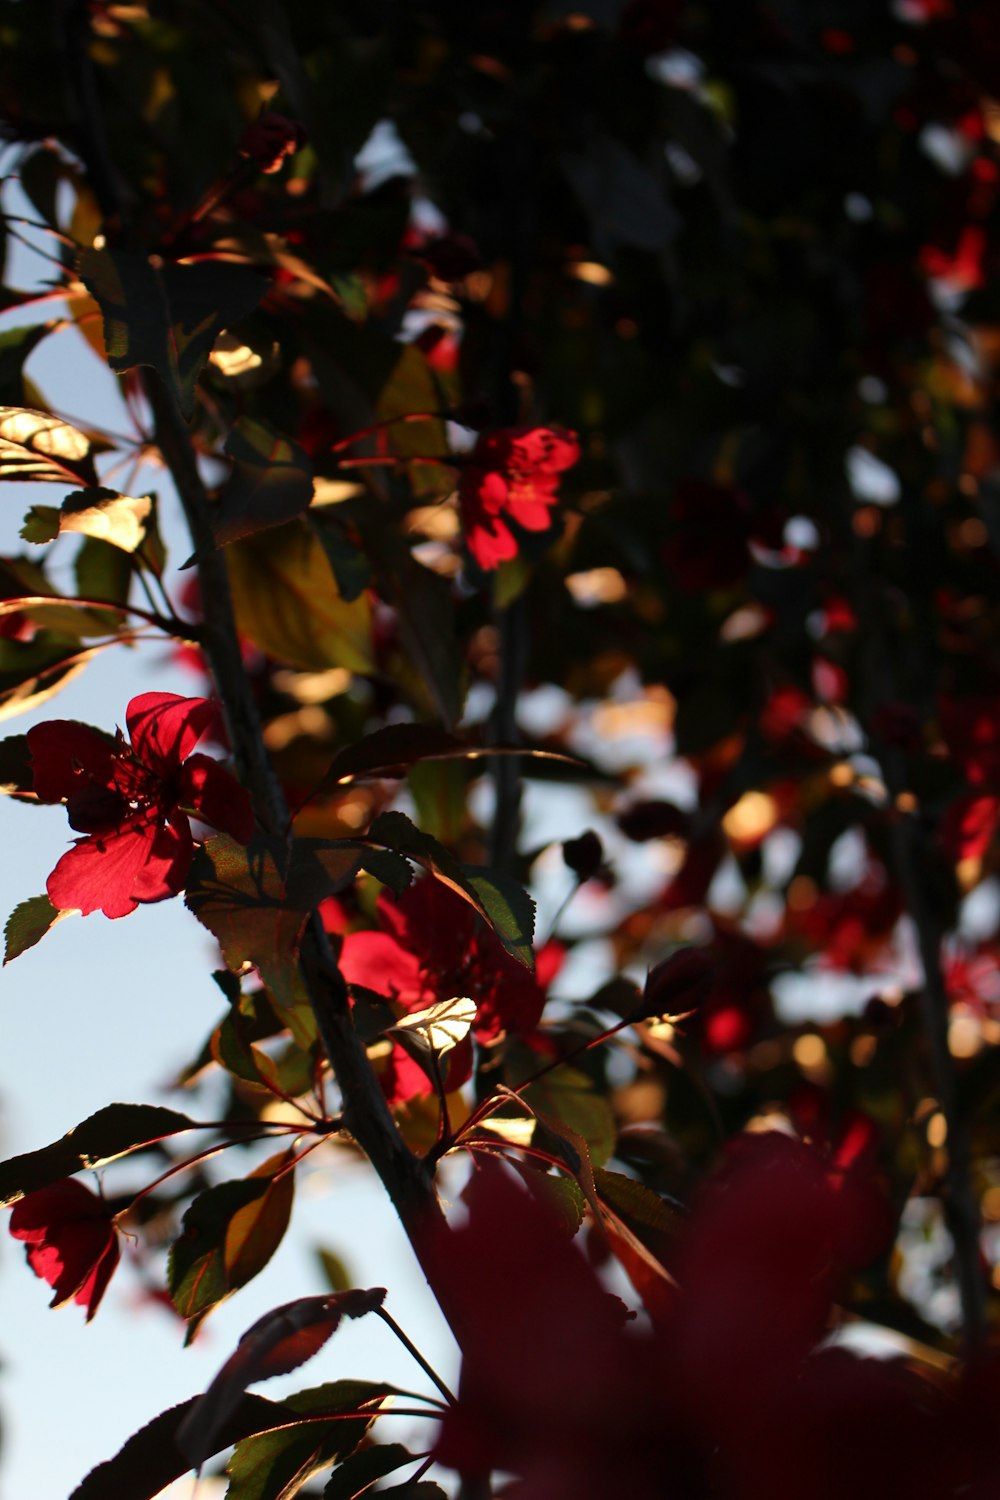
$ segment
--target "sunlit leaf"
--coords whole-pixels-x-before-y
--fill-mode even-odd
[[[154,507],[151,496],[133,497],[98,487],[75,492],[64,499],[59,518],[60,533],[76,533],[104,541],[125,552],[132,553],[142,546],[146,536],[146,523]]]
[[[282,1239],[289,1220],[293,1188],[293,1173],[277,1174],[287,1158],[273,1158],[248,1178],[218,1185],[199,1194],[184,1214],[181,1233],[170,1250],[167,1286],[177,1312],[191,1323],[190,1338],[206,1313],[257,1274],[270,1259]]]
[[[196,382],[220,332],[253,311],[267,287],[267,282],[248,267],[220,261],[200,261],[193,264],[169,263],[131,251],[87,248],[80,255],[79,276],[103,310],[104,340],[110,367],[120,373],[140,365],[153,368],[172,392],[185,417],[194,411]]]
[[[0,410],[0,480],[24,480],[81,484],[86,487],[96,485],[97,479],[93,464],[91,439],[70,424],[47,413],[21,407],[3,406]]]
[[[410,1012],[389,1029],[391,1033],[440,1055],[447,1053],[467,1036],[475,1019],[478,1008],[474,1001],[467,997],[454,997],[436,1003],[429,1007]]]
[[[206,1128],[182,1113],[158,1106],[115,1103],[102,1108],[59,1139],[44,1147],[0,1163],[0,1207],[13,1204],[26,1194],[61,1180],[87,1168],[99,1168],[129,1153],[181,1132]]]
[[[3,961],[5,965],[38,943],[53,926],[69,914],[54,907],[46,894],[27,899],[16,906],[8,919],[4,929],[5,945],[5,955]]]
[[[309,670],[323,670],[337,665],[362,674],[373,670],[370,603],[366,594],[349,603],[342,599],[321,543],[303,521],[297,521],[263,535],[243,538],[225,549],[238,627],[259,648],[277,660]]]

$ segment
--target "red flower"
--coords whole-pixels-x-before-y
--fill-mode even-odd
[[[396,901],[383,893],[375,909],[381,930],[350,933],[344,939],[339,965],[347,981],[389,997],[408,1014],[456,996],[467,996],[475,1001],[479,1009],[473,1030],[480,1043],[489,1043],[508,1030],[525,1036],[535,1029],[545,1002],[544,980],[510,958],[492,931],[481,925],[471,907],[437,880],[423,879]],[[387,1094],[397,1103],[432,1091],[426,1073],[396,1044],[382,1082]],[[449,1056],[448,1087],[455,1088],[462,1083],[461,1069],[471,1066],[471,1053],[462,1044]],[[539,954],[540,970],[554,954]]]
[[[59,910],[79,910],[85,915],[99,909],[112,919],[129,914],[141,902],[155,902],[182,891],[195,851],[186,809],[241,842],[248,842],[254,829],[249,793],[212,757],[189,753],[212,724],[218,709],[207,699],[148,692],[130,701],[126,717],[132,745],[118,731],[115,739],[74,721],[50,721],[28,730],[36,795],[41,802],[64,802],[73,828],[85,835],[61,858],[47,881],[48,896]]]
[[[575,434],[542,427],[507,428],[480,437],[459,480],[459,498],[468,549],[482,568],[492,569],[517,555],[518,543],[505,521],[511,520],[527,531],[545,531],[550,525],[560,474],[579,460],[579,446]]]
[[[28,1263],[36,1275],[53,1287],[54,1295],[50,1307],[56,1307],[71,1299],[87,1309],[87,1322],[93,1317],[119,1260],[119,1246],[113,1220],[101,1198],[72,1178],[26,1195],[12,1210],[9,1226],[12,1236],[25,1242]]]

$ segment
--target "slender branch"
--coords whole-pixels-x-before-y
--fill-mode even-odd
[[[153,415],[157,444],[174,480],[196,552],[204,618],[202,641],[223,706],[238,770],[250,790],[260,822],[285,842],[290,836],[290,817],[286,800],[268,759],[256,706],[242,661],[224,555],[215,547],[210,518],[210,504],[184,421],[166,388],[150,373],[145,379],[145,389]],[[411,1152],[403,1141],[353,1023],[347,990],[319,918],[314,915],[305,927],[300,952],[301,970],[324,1048],[343,1098],[343,1124],[369,1157],[420,1257],[429,1224],[445,1222],[436,1198],[430,1166]]]

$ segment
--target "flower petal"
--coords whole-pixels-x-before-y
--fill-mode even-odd
[[[554,503],[555,497],[544,497],[537,493],[534,498],[511,499],[506,508],[506,515],[527,531],[538,532],[546,530],[553,524],[550,505]]]
[[[409,952],[390,935],[384,932],[365,931],[348,934],[344,939],[339,964],[347,984],[356,984],[395,1000],[408,1010],[427,1004],[435,998],[424,982],[418,957]]]
[[[193,841],[184,815],[174,814],[174,826],[158,826],[155,822],[134,820],[113,833],[82,838],[61,858],[46,883],[50,900],[61,910],[78,910],[85,916],[98,909],[111,919],[131,914],[139,902],[153,902],[175,895],[182,889],[193,857]]]
[[[54,803],[68,799],[88,784],[100,787],[114,787],[115,758],[113,742],[95,729],[75,721],[53,720],[35,726],[27,731],[36,796],[43,802]]]
[[[252,802],[248,792],[219,762],[204,754],[194,754],[185,761],[180,778],[179,799],[183,804],[192,808],[205,822],[226,833],[239,842],[245,844],[252,838],[255,824]]]
[[[172,776],[218,716],[218,706],[207,698],[186,698],[176,694],[152,692],[134,697],[128,705],[126,720],[134,751],[143,763],[162,777]]]

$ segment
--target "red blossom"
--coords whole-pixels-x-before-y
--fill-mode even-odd
[[[85,835],[61,858],[46,883],[51,902],[61,910],[78,910],[85,915],[99,909],[112,919],[131,913],[139,903],[156,902],[183,890],[195,851],[188,812],[245,844],[252,837],[254,822],[249,794],[215,759],[190,751],[215,720],[218,709],[210,700],[156,692],[139,695],[129,703],[126,716],[131,746],[119,730],[114,740],[83,724],[60,720],[46,722],[27,731],[36,795],[42,803],[65,803],[71,827]]]
[[[479,1011],[472,1031],[481,1044],[494,1041],[507,1031],[528,1036],[538,1023],[545,1001],[545,981],[553,976],[551,952],[539,954],[539,971],[535,976],[508,955],[492,931],[482,925],[469,905],[438,881],[425,878],[395,900],[383,893],[375,909],[380,929],[349,933],[344,939],[339,965],[347,981],[389,997],[408,1014],[459,995],[474,999]],[[384,1089],[395,1103],[432,1091],[426,1072],[397,1044],[382,1079]],[[458,1087],[471,1064],[471,1052],[462,1044],[449,1055],[448,1087]]]
[[[480,437],[459,480],[459,498],[468,549],[482,568],[492,569],[517,555],[519,543],[506,522],[510,521],[532,533],[549,529],[561,473],[579,461],[579,445],[574,433],[543,427],[506,428]]]
[[[120,1257],[116,1228],[105,1202],[75,1179],[68,1179],[26,1195],[12,1209],[9,1228],[13,1237],[25,1242],[28,1263],[36,1275],[53,1287],[52,1308],[72,1300],[87,1309],[87,1322],[94,1316]]]

